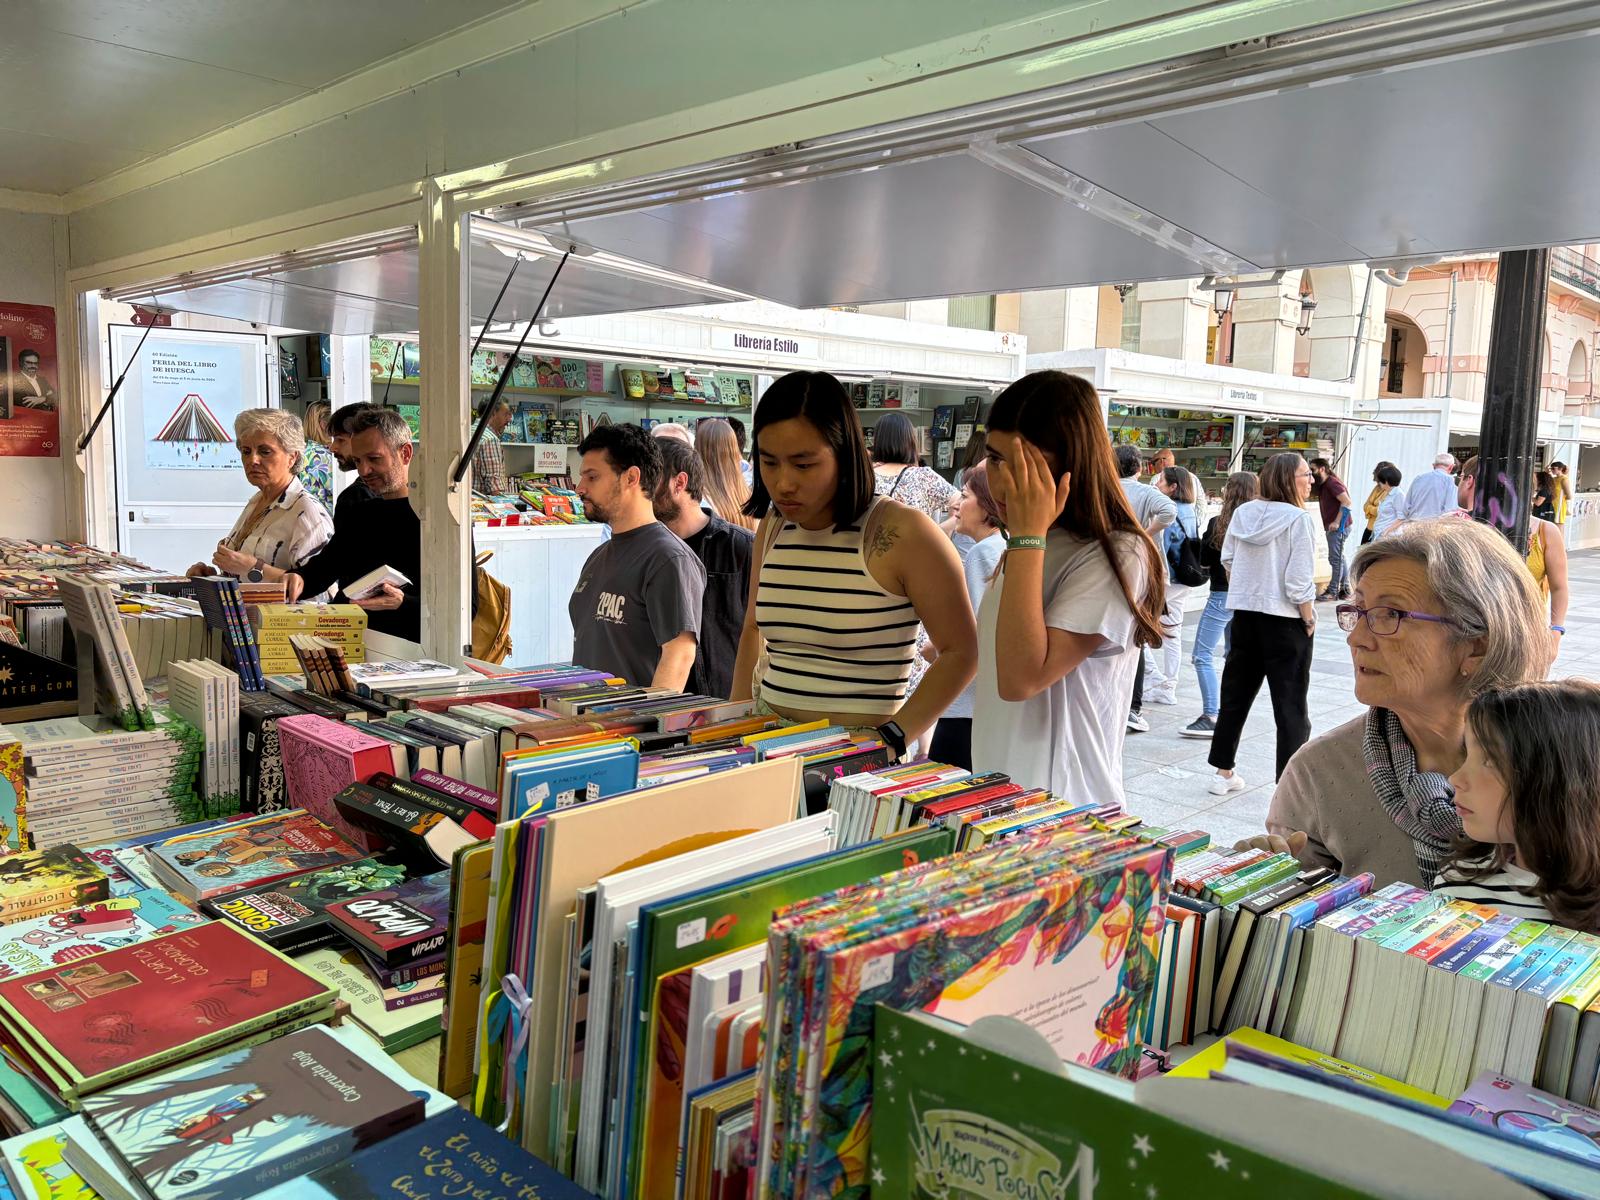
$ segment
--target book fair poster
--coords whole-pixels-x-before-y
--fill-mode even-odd
[[[0,303],[0,456],[21,457],[56,457],[60,456],[55,312],[47,306]]]
[[[141,353],[135,369],[140,375],[146,468],[169,470],[237,470],[238,458],[233,437],[234,420],[243,407],[246,374],[259,368],[258,348],[212,341],[158,340],[152,338]]]

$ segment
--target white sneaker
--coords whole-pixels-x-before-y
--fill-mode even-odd
[[[1148,721],[1141,713],[1130,712],[1127,721],[1127,731],[1132,732],[1148,732],[1150,728]]]
[[[1246,784],[1242,777],[1237,771],[1230,776],[1217,775],[1209,785],[1208,790],[1211,795],[1224,796],[1237,792],[1245,790]]]
[[[1170,706],[1177,705],[1175,685],[1151,689],[1147,689],[1143,696],[1143,703]]]

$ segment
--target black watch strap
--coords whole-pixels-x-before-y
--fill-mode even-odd
[[[891,720],[878,727],[877,732],[882,739],[894,752],[897,758],[903,757],[906,752],[907,744],[904,732],[898,724]]]

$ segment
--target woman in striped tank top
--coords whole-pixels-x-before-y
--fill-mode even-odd
[[[969,682],[976,668],[976,633],[956,551],[927,516],[874,492],[873,468],[855,411],[843,386],[826,372],[794,372],[777,380],[759,400],[753,425],[753,457],[758,464],[747,514],[762,519],[732,699],[755,698],[773,711],[796,720],[827,719],[837,724],[877,729],[897,753],[925,733]],[[911,699],[905,695],[920,621],[939,654]]]

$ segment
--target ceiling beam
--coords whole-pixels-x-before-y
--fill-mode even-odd
[[[0,188],[0,210],[56,215],[64,215],[67,210],[62,196],[46,193]]]

